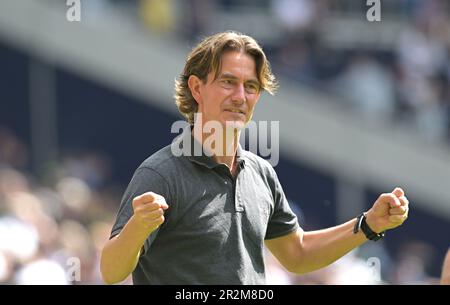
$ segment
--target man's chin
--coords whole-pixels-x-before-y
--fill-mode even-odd
[[[240,130],[245,129],[246,125],[246,123],[242,121],[226,121],[226,122],[225,126],[227,130]]]

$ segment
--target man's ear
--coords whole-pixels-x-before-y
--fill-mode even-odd
[[[200,88],[201,84],[202,81],[195,75],[190,75],[188,79],[188,86],[190,90],[193,97],[198,104],[202,103],[201,102]]]

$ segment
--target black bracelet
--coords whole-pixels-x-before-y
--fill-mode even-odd
[[[365,213],[363,213],[358,216],[356,224],[355,224],[353,232],[355,234],[361,230],[365,235],[367,239],[374,241],[376,241],[382,239],[385,235],[385,231],[378,233],[374,232],[368,225],[366,222],[366,217]]]
[[[357,220],[354,227],[353,232],[354,234],[358,233],[359,229],[360,230],[363,219],[365,217],[365,213],[360,214],[357,218]]]

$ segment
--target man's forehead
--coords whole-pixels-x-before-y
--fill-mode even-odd
[[[220,63],[217,69],[218,69],[217,73],[211,72],[218,77],[223,77],[240,78],[244,74],[245,78],[250,79],[258,80],[256,68],[256,64],[254,58],[250,55],[246,53],[239,52],[235,52],[231,51],[226,53],[222,55]]]
[[[228,67],[226,66],[235,67],[242,67],[255,68],[256,66],[255,59],[249,54],[243,52],[231,51],[223,54],[220,59],[222,68],[223,67]]]

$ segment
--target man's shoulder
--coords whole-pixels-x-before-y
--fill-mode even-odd
[[[176,168],[176,163],[180,163],[182,159],[175,157],[171,150],[171,145],[167,145],[154,153],[143,161],[140,165],[137,170],[146,169],[151,169],[161,174],[167,173]]]

